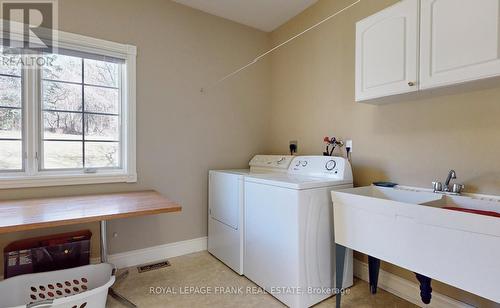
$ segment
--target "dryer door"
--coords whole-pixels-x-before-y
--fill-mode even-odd
[[[238,174],[225,173],[219,172],[211,172],[209,178],[209,213],[210,217],[238,231],[239,226],[240,206],[243,201],[243,176]]]

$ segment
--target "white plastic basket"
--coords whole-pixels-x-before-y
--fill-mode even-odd
[[[105,308],[109,286],[110,288],[115,280],[112,265],[105,263],[85,266],[70,269],[41,273],[23,275],[10,278],[0,282],[0,308],[22,308],[26,307],[49,308]]]

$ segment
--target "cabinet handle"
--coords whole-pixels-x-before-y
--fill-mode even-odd
[[[415,82],[408,82],[408,85],[411,87],[415,86]]]

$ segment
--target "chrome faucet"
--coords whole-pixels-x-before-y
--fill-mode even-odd
[[[454,170],[450,170],[448,174],[447,178],[444,185],[444,191],[448,192],[449,190],[450,192],[450,183],[451,179],[456,179],[456,172]]]
[[[465,187],[464,185],[455,183],[451,187],[450,184],[451,180],[457,178],[456,173],[454,170],[450,170],[450,171],[444,184],[440,182],[432,182],[433,186],[433,189],[435,193],[451,194],[455,195],[459,195]]]

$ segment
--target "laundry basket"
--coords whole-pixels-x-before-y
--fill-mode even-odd
[[[70,269],[41,273],[23,275],[14,277],[0,282],[0,308],[21,308],[26,307],[49,308],[104,308],[105,306],[109,287],[114,283],[115,279],[112,265],[105,263],[85,266]]]

